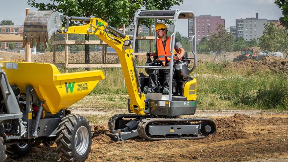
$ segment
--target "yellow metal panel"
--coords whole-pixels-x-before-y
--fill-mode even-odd
[[[192,101],[196,100],[197,94],[197,82],[195,78],[193,78],[193,80],[186,82],[184,88],[184,96],[187,97],[188,102],[189,101],[194,100]]]
[[[19,63],[13,62],[0,62],[0,67],[1,65],[3,71],[7,74],[8,80],[11,85],[17,85],[21,92],[25,94],[25,89],[27,86],[31,86],[35,89],[36,93],[40,100],[45,101],[43,106],[45,110],[53,114],[58,113],[61,109],[65,109],[84,97],[90,93],[94,88],[100,80],[105,78],[102,71],[98,70],[81,72],[69,73],[61,74],[55,65],[51,64],[41,63],[29,63],[23,62]]]

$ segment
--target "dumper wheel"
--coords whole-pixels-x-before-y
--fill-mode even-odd
[[[57,146],[56,150],[58,154],[58,158],[62,161],[85,161],[88,157],[88,155],[91,149],[91,142],[92,144],[91,136],[92,138],[91,127],[90,128],[89,123],[86,119],[86,118],[81,116],[69,114],[65,117],[62,120],[58,127],[57,134],[56,132],[57,137],[55,141],[57,145]]]
[[[20,143],[7,146],[7,150],[6,153],[7,153],[9,157],[14,158],[21,158],[25,156],[29,153],[31,146],[27,143],[23,142],[25,143]]]
[[[2,137],[0,137],[0,162],[6,161],[5,160],[7,157],[6,153],[5,155],[6,147],[3,143],[4,141]]]

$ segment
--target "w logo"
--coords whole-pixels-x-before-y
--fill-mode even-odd
[[[65,81],[66,93],[69,93],[69,89],[71,94],[73,93],[73,89],[74,89],[75,82],[72,83],[72,85],[70,81],[67,85],[67,81],[66,83]]]

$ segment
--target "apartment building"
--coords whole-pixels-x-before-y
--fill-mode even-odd
[[[0,25],[0,34],[16,34],[16,35],[24,33],[23,32],[23,25]],[[4,43],[0,43],[0,49],[8,49],[9,47],[9,43],[7,42],[2,42]],[[21,42],[15,42],[16,44],[16,48],[22,48],[23,43]]]
[[[231,26],[230,29],[230,31],[229,31],[234,38],[236,38],[237,31],[236,30],[236,26]]]
[[[196,39],[197,43],[200,42],[203,37],[207,37],[209,40],[209,36],[211,35],[211,33],[215,32],[219,24],[224,26],[223,27],[225,28],[225,19],[222,19],[221,16],[202,15],[201,15],[195,17],[196,25]],[[194,29],[192,28],[194,27],[193,24],[194,23],[192,19],[189,19],[188,22],[188,37],[191,37],[193,34]]]
[[[236,39],[240,38],[238,37],[243,37],[245,41],[250,41],[254,38],[257,39],[263,35],[264,28],[265,24],[266,23],[268,22],[267,19],[259,19],[258,17],[258,13],[256,13],[256,18],[237,19],[236,20]]]

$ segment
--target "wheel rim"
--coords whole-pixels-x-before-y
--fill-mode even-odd
[[[88,148],[89,142],[89,133],[88,129],[84,126],[80,126],[76,132],[74,142],[77,154],[80,155],[84,155],[86,152]]]
[[[18,145],[17,143],[18,147],[23,149],[23,148],[27,147],[28,144],[26,143],[18,143]]]

